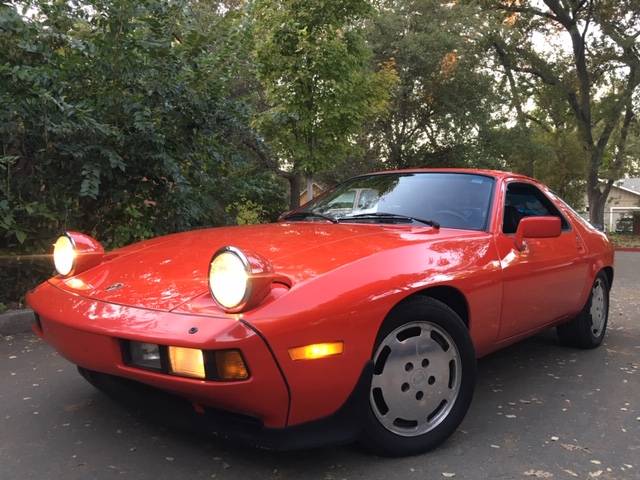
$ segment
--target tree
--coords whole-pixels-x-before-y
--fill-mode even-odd
[[[371,7],[366,0],[317,1],[293,0],[256,0],[251,9],[254,48],[257,76],[263,88],[262,99],[265,107],[255,116],[255,126],[267,142],[271,153],[270,162],[274,169],[290,183],[290,208],[297,208],[303,179],[320,171],[337,167],[356,146],[355,140],[364,123],[384,111],[388,102],[388,90],[396,78],[392,63],[381,65],[377,72],[371,68],[370,53],[364,40],[362,24],[371,13]]]
[[[480,1],[486,19],[484,33],[489,38],[499,61],[517,83],[523,79],[543,84],[553,89],[556,102],[563,102],[569,107],[583,151],[586,168],[586,184],[590,218],[594,224],[603,225],[604,206],[613,183],[628,168],[627,141],[637,119],[638,102],[633,103],[640,84],[640,4],[633,0],[567,0],[545,0],[541,3],[527,0],[502,0],[498,2]]]
[[[250,125],[251,112],[242,83],[248,58],[242,12],[231,3],[218,1],[98,0],[78,3],[39,1],[27,3],[31,14],[24,16],[20,5],[0,5],[0,156],[0,235],[0,246],[32,251],[47,247],[58,232],[66,228],[80,229],[98,237],[108,246],[117,246],[147,237],[198,226],[233,222],[237,215],[226,207],[239,198],[262,205],[263,219],[273,218],[276,210],[282,209],[282,189],[245,143],[255,135]],[[261,182],[237,182],[250,174]]]
[[[400,79],[393,89],[389,113],[368,128],[366,141],[374,157],[381,158],[387,167],[475,165],[474,147],[479,129],[491,123],[490,115],[494,108],[493,78],[483,68],[483,49],[473,34],[474,11],[460,2],[442,2],[438,0],[377,0],[378,13],[374,18],[368,31],[368,39],[372,46],[377,63],[394,62]]]
[[[507,106],[500,114],[496,115],[496,123],[481,131],[479,142],[483,153],[494,157],[502,167],[537,178],[552,188],[561,197],[577,209],[584,208],[584,195],[586,162],[576,125],[570,107],[564,102],[559,102],[554,88],[535,82],[528,82],[525,78],[515,83],[515,77],[507,72],[502,74],[499,86],[505,92],[503,104]],[[526,98],[526,105],[522,103]]]
[[[252,112],[252,75],[243,6],[235,0],[90,0],[75,2],[41,0],[25,2],[0,2],[0,243],[0,255],[24,253],[37,254],[50,251],[52,241],[65,229],[80,230],[97,237],[108,249],[152,236],[203,226],[274,219],[285,207],[285,184],[259,162],[250,145],[258,139],[250,123]],[[41,264],[0,260],[0,284],[7,286],[0,293],[0,303],[16,302],[25,291],[52,272],[47,257],[36,255]]]

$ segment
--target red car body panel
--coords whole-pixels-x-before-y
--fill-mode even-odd
[[[30,304],[41,316],[42,329],[37,332],[71,362],[88,369],[132,379],[184,396],[196,403],[242,413],[249,412],[263,420],[265,425],[276,427],[285,425],[288,409],[288,393],[286,384],[267,346],[255,331],[234,319],[212,319],[204,316],[184,315],[141,309],[87,299],[77,295],[71,295],[46,282],[37,288],[30,296]],[[251,370],[251,378],[240,382],[213,382],[167,375],[127,366],[123,362],[119,339],[153,342],[160,344],[205,349],[225,349],[240,348]],[[188,333],[194,327],[199,330],[196,336]]]
[[[483,174],[496,178],[488,231],[473,231],[412,225],[333,224],[318,222],[285,222],[267,225],[199,230],[146,241],[106,254],[102,264],[69,279],[55,277],[28,294],[28,302],[41,317],[42,329],[37,331],[69,360],[85,368],[133,379],[183,396],[197,403],[257,417],[267,426],[276,428],[301,424],[329,416],[344,404],[371,358],[379,328],[392,308],[408,296],[437,288],[463,295],[471,337],[479,357],[577,314],[585,303],[597,272],[613,265],[613,250],[605,236],[586,223],[543,186],[528,178],[501,172],[470,170],[425,170]],[[229,383],[193,380],[141,370],[123,365],[118,338],[205,349],[240,348],[252,374],[247,381]],[[271,292],[259,306],[241,314],[227,314],[218,307],[207,290],[207,273],[211,254],[228,244],[266,259],[283,281],[274,284]],[[548,195],[572,226],[555,239],[528,239],[526,252],[515,250],[513,235],[502,234],[503,200],[509,181],[531,182]],[[295,346],[334,341],[344,341],[344,354],[312,361],[292,361],[287,351]],[[187,333],[192,326],[198,329],[196,334]],[[108,288],[119,283],[125,288]]]

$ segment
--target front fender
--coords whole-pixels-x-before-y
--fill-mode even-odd
[[[249,312],[242,318],[257,329],[269,343],[285,374],[291,390],[291,406],[289,424],[297,424],[330,415],[340,408],[352,391],[365,364],[370,360],[378,331],[390,310],[408,296],[432,286],[443,285],[453,286],[462,292],[469,305],[471,334],[478,354],[488,351],[495,340],[499,329],[500,308],[502,287],[500,267],[491,235],[480,232],[462,239],[419,243],[378,252],[296,285],[284,295],[254,312]],[[309,344],[333,341],[344,341],[344,351],[342,355],[315,360],[294,361],[289,358],[288,348]]]

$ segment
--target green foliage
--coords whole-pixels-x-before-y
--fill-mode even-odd
[[[44,247],[60,231],[68,227],[85,231],[100,238],[107,246],[117,246],[143,238],[200,225],[225,223],[234,220],[226,215],[224,205],[239,192],[256,201],[234,178],[255,163],[251,153],[242,144],[252,134],[249,124],[250,110],[243,95],[236,90],[246,56],[240,12],[217,2],[103,0],[85,2],[80,5],[39,1],[30,3],[33,18],[21,16],[18,6],[0,6],[0,101],[4,107],[0,115],[2,195],[0,202],[0,246],[24,245],[25,251]],[[279,209],[282,205],[282,186],[276,185],[279,194],[270,198]]]
[[[0,133],[0,251],[37,253],[49,251],[53,239],[64,229],[80,230],[96,237],[109,248],[161,234],[202,226],[234,223],[236,218],[225,207],[239,197],[263,206],[261,219],[271,219],[284,209],[284,185],[257,163],[254,152],[246,146],[257,139],[251,127],[251,97],[244,88],[249,54],[241,9],[222,1],[102,0],[68,3],[41,0],[22,4],[0,3]],[[17,283],[23,292],[37,278],[3,262],[0,284]],[[1,297],[17,301],[17,293],[3,289]],[[22,263],[26,272],[37,272],[35,266]],[[268,194],[255,184],[264,178]],[[43,267],[50,273],[49,259],[43,259]]]
[[[390,113],[380,119],[368,133],[366,142],[374,152],[374,157],[385,159],[385,166],[394,167],[427,166],[454,166],[473,165],[476,155],[474,144],[478,128],[489,123],[494,99],[492,88],[494,79],[483,70],[483,47],[470,37],[470,24],[474,21],[468,8],[461,2],[442,2],[435,0],[377,0],[378,11],[368,31],[368,37],[377,61],[393,63],[400,77],[393,91]]]
[[[483,37],[509,81],[520,128],[527,128],[526,103],[534,103],[554,113],[564,110],[572,125],[569,136],[575,136],[584,152],[581,156],[584,169],[581,175],[585,181],[589,204],[590,219],[595,224],[602,224],[606,200],[614,181],[633,167],[626,149],[637,126],[638,101],[637,94],[640,87],[640,44],[637,28],[640,17],[640,4],[636,1],[565,2],[557,0],[487,1],[469,2],[478,7],[478,15],[484,20],[478,24],[478,34]],[[542,119],[543,123],[553,125],[554,115]],[[607,179],[602,189],[602,179]]]
[[[244,199],[241,199],[240,201],[232,203],[227,209],[227,211],[236,213],[236,223],[239,225],[248,225],[261,223],[264,212],[262,207],[258,204],[252,201]]]
[[[387,107],[389,87],[395,82],[395,72],[391,65],[381,65],[376,72],[371,65],[371,56],[364,39],[362,22],[372,14],[372,8],[366,0],[319,1],[309,2],[302,0],[256,0],[252,12],[253,22],[254,54],[258,78],[262,86],[266,108],[256,115],[255,126],[266,138],[278,160],[279,166],[285,170],[310,174],[336,167],[355,148],[354,136],[361,132],[365,122],[383,112]]]

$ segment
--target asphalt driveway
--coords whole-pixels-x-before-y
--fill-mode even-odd
[[[594,351],[577,351],[558,346],[553,332],[545,333],[479,361],[479,381],[472,407],[463,424],[448,442],[430,454],[405,459],[387,459],[371,456],[352,446],[291,453],[273,453],[227,445],[223,441],[176,432],[138,419],[93,389],[77,373],[75,368],[31,334],[0,338],[0,480],[21,479],[131,478],[142,479],[312,479],[330,480],[353,479],[517,479],[521,478],[640,479],[640,253],[619,253],[617,257],[609,332],[604,346]]]

